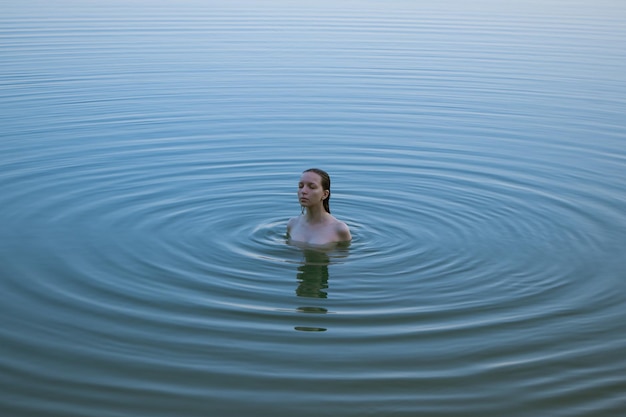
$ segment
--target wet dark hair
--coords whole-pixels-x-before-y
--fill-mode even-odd
[[[321,169],[315,168],[311,168],[304,171],[302,173],[308,172],[312,172],[318,174],[321,178],[321,185],[323,190],[328,190],[329,192],[328,197],[323,200],[323,206],[326,212],[330,213],[329,202],[331,194],[330,188],[331,182],[329,174],[325,171]]]

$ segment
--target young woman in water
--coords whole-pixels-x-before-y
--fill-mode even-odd
[[[302,209],[302,215],[290,219],[287,225],[287,235],[291,242],[298,243],[303,243],[308,245],[323,246],[336,243],[347,243],[352,239],[350,231],[347,225],[330,214],[329,201],[331,195],[330,186],[330,177],[326,172],[320,169],[312,168],[303,172],[298,185],[298,196]]]

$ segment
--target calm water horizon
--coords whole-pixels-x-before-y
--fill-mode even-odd
[[[57,1],[0,2],[0,294],[0,415],[9,417],[234,416],[616,416],[626,409],[626,103],[626,5],[616,1],[320,1]],[[350,226],[354,239],[349,247],[319,252],[287,244],[286,221],[300,212],[296,192],[300,173],[311,166],[326,169],[332,177],[331,213]]]

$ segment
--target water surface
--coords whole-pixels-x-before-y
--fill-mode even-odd
[[[459,416],[620,416],[626,405],[626,297],[624,249],[626,245],[626,117],[626,7],[614,1],[427,2],[423,1],[243,2],[27,2],[1,4],[0,25],[0,293],[0,414],[8,416]],[[300,212],[296,192],[300,171],[312,167],[325,168],[332,176],[331,212],[350,226],[354,239],[349,248],[321,252],[290,246],[285,239],[286,220]]]

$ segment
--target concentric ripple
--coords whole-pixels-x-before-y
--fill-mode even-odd
[[[37,4],[29,1],[5,8],[0,19],[1,87],[0,194],[0,414],[14,416],[79,416],[334,415],[617,416],[623,408],[626,369],[624,251],[626,99],[623,6],[573,4],[550,0],[534,11],[530,5],[453,2],[442,5],[413,2],[381,3],[305,2],[224,2]],[[300,172],[312,166],[328,170],[332,179],[331,212],[350,226],[353,237],[350,247],[321,250],[290,245],[284,232],[289,218],[301,214],[295,193]]]

